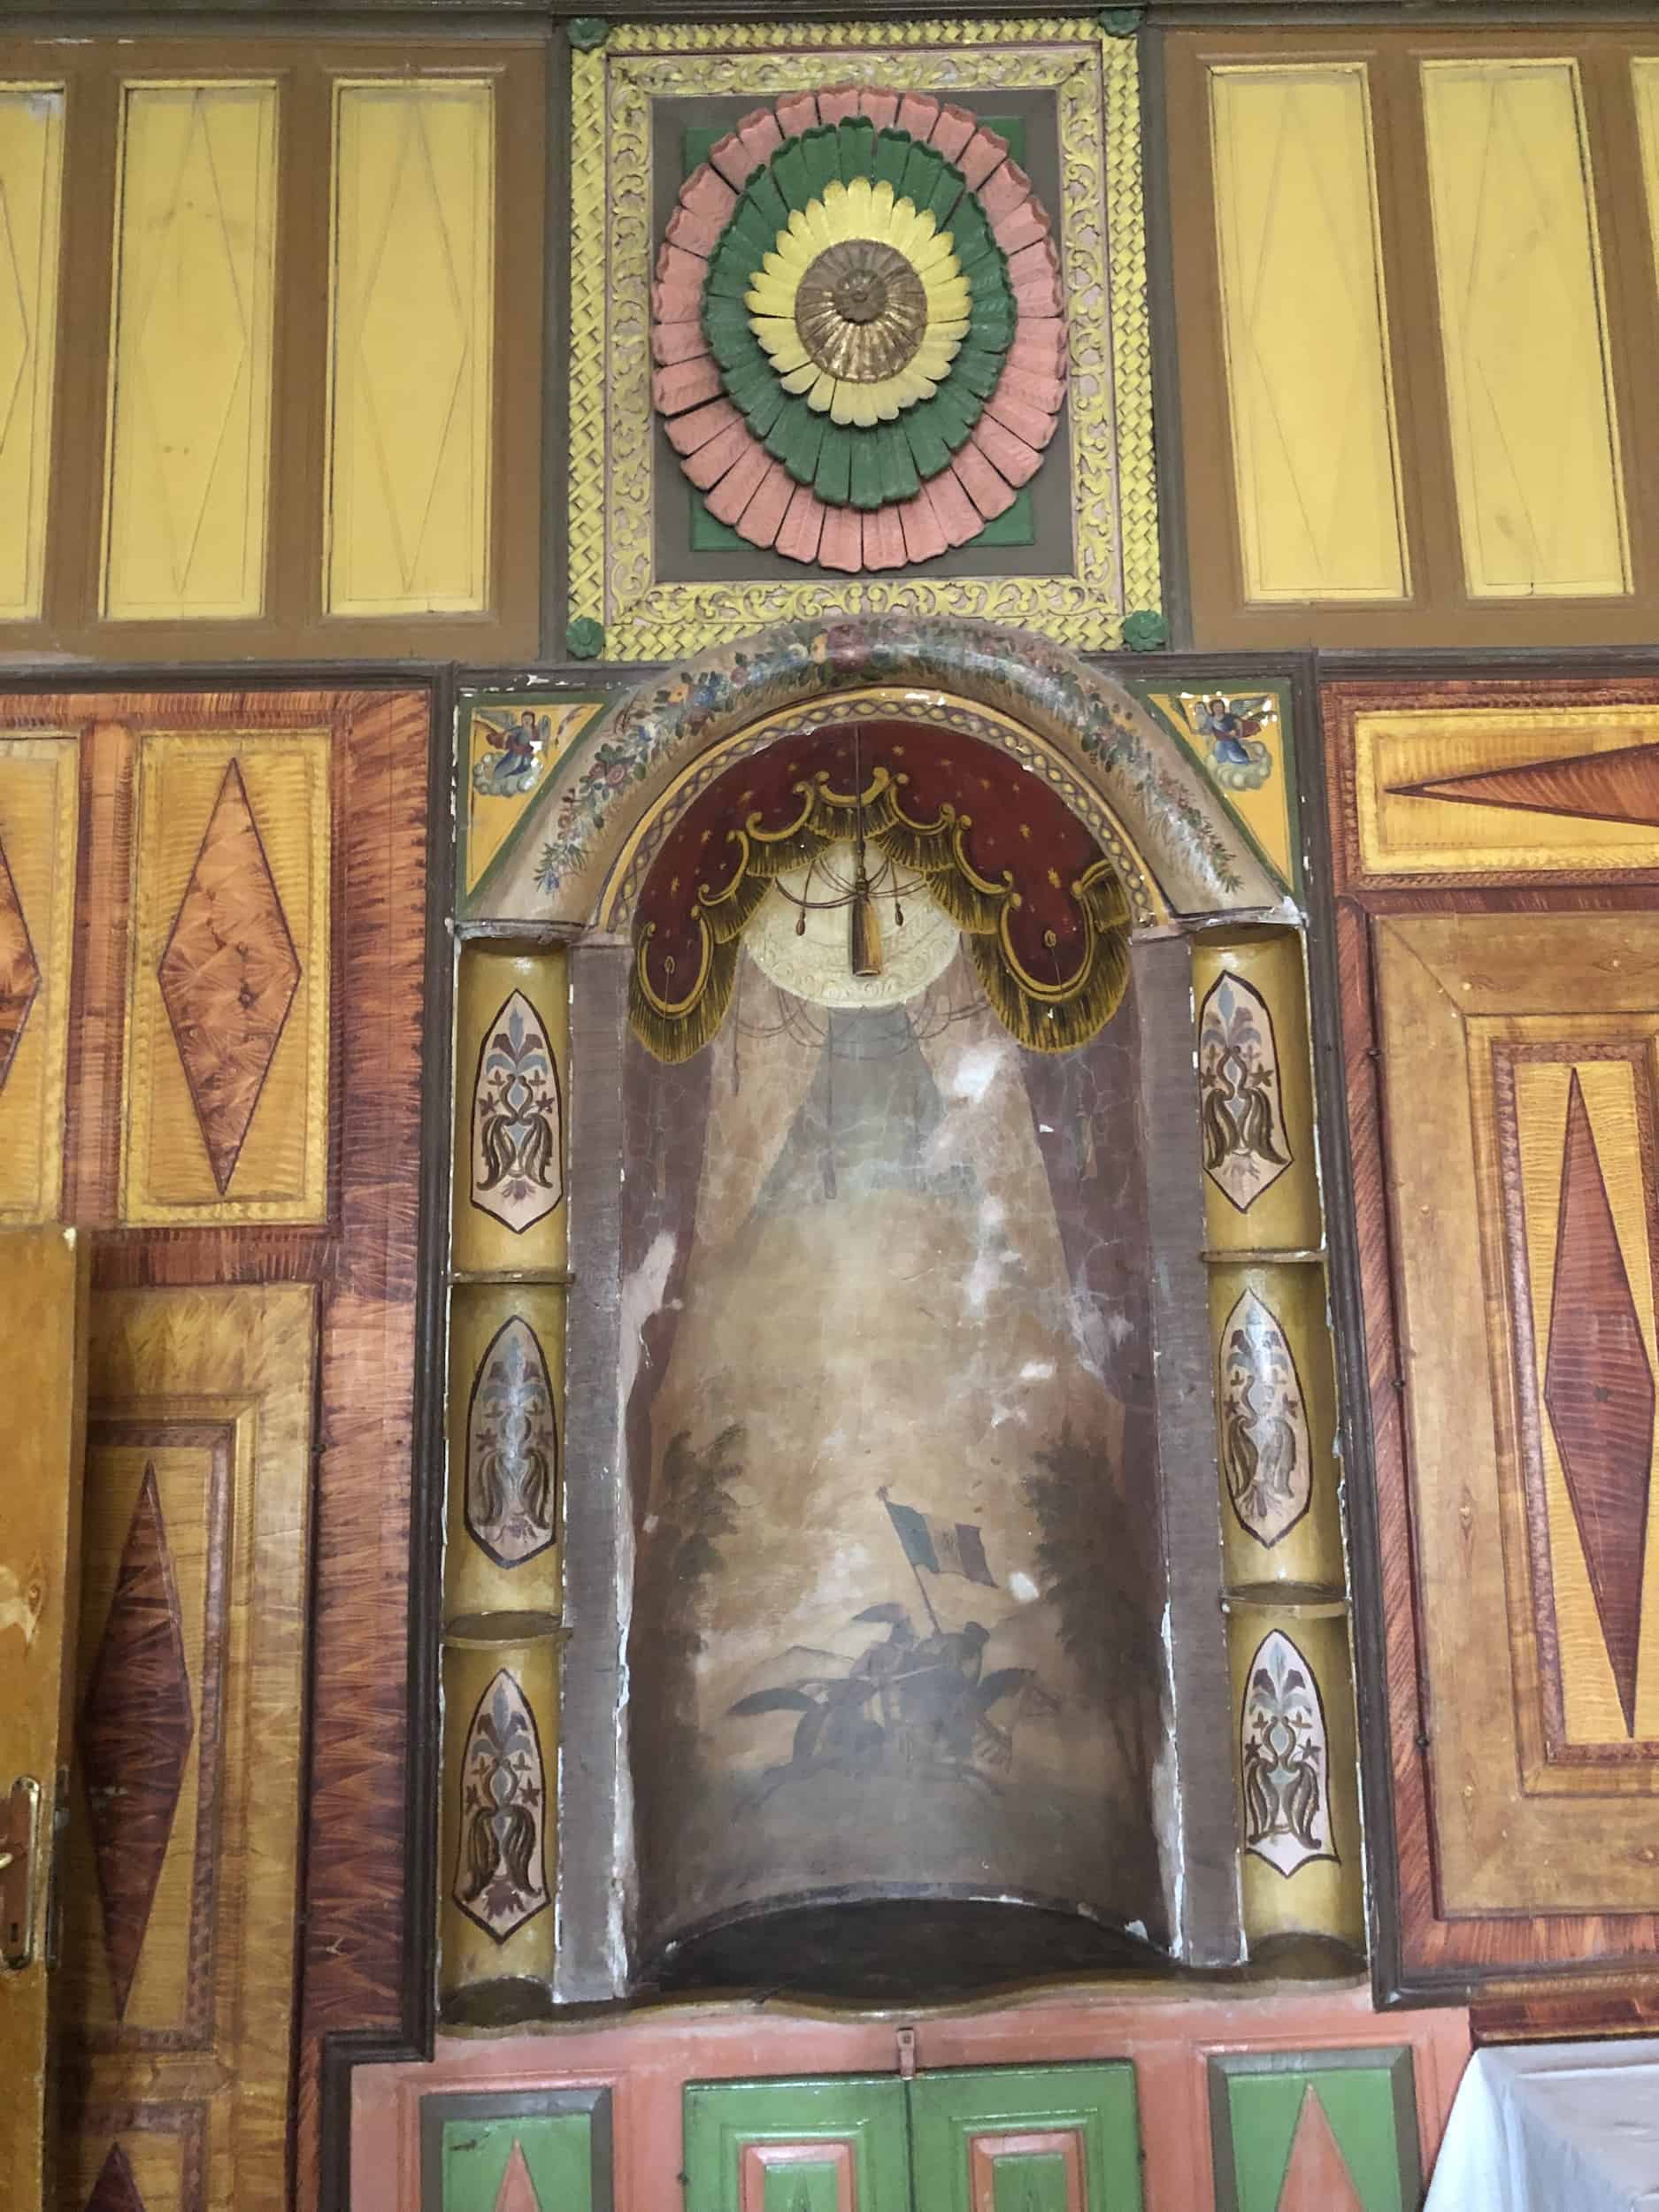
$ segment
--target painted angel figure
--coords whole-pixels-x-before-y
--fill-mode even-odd
[[[489,749],[472,766],[473,789],[481,796],[511,797],[524,795],[534,785],[543,760],[550,733],[550,718],[526,706],[514,715],[500,716],[476,710],[474,722],[486,734]]]
[[[1269,747],[1256,735],[1272,714],[1272,700],[1267,695],[1234,698],[1219,693],[1190,699],[1189,710],[1196,733],[1208,742],[1210,765],[1217,781],[1228,788],[1258,788],[1268,780],[1273,768]]]

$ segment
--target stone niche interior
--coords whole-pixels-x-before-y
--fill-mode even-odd
[[[1088,832],[1040,780],[979,741],[883,722],[738,760],[706,788],[655,852],[635,911],[631,1031],[624,1051],[621,1231],[624,1462],[634,1541],[626,1723],[633,1804],[634,1945],[642,1981],[663,1988],[784,1986],[873,1999],[964,1992],[1038,1975],[1157,1965],[1176,1947],[1170,1725],[1153,1343],[1143,1022],[1121,892]]]

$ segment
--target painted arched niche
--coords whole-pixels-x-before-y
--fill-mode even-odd
[[[1283,892],[1257,858],[1201,770],[1115,679],[1035,634],[984,622],[884,617],[782,625],[706,653],[649,680],[605,712],[536,798],[513,864],[492,901],[492,918],[626,930],[654,833],[733,758],[818,726],[845,701],[936,718],[1022,755],[1091,826],[1124,879],[1137,926],[1224,914],[1290,914]]]

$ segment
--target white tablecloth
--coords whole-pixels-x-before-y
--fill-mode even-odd
[[[1659,2211],[1659,2040],[1641,2039],[1481,2049],[1475,2054],[1456,2093],[1424,2212],[1640,2212]]]

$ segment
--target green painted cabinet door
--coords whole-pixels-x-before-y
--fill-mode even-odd
[[[1133,2067],[1121,2062],[948,2071],[920,2076],[910,2085],[915,2204],[918,2212],[1140,2212],[1141,2202],[1139,2138]]]
[[[828,2078],[687,2085],[684,2093],[686,2212],[911,2212],[905,2085],[895,2077],[838,2077]]]
[[[484,2093],[428,2096],[421,2101],[422,2173],[421,2212],[611,2212],[610,2092],[607,2088],[501,2093]]]

